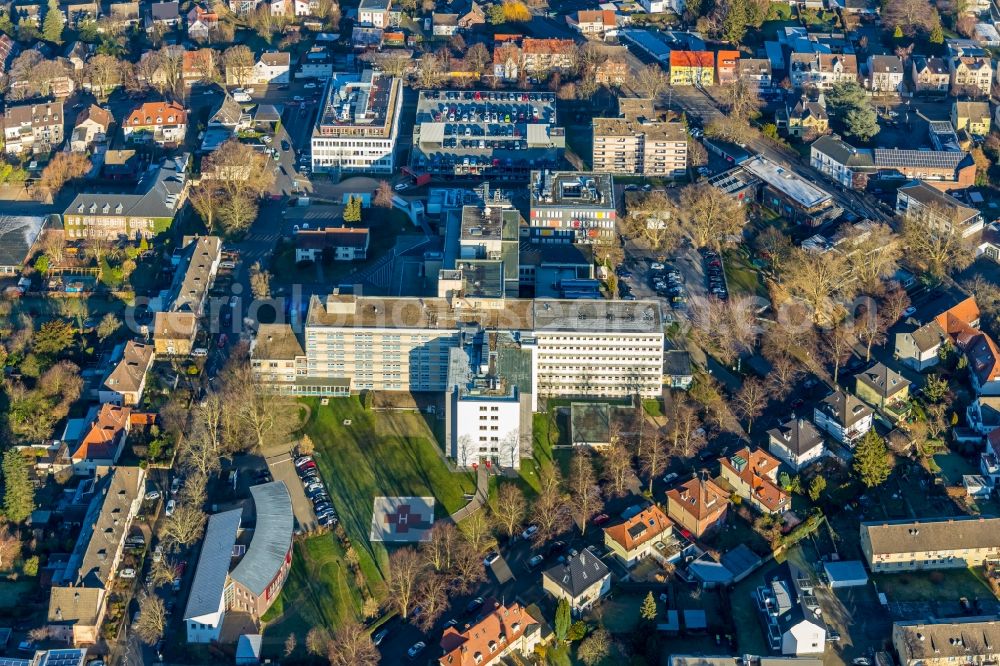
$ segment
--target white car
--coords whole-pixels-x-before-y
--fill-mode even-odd
[[[484,560],[484,565],[488,567],[497,562],[500,558],[500,554],[494,551],[487,554]]]
[[[304,100],[304,98],[300,96],[294,96],[293,99],[294,102],[303,102]]]
[[[165,511],[165,515],[168,517],[172,516],[175,510],[176,506],[176,502],[173,498],[167,502]]]
[[[191,354],[192,357],[207,357],[208,353],[207,349],[202,347],[192,349]]]
[[[396,191],[403,191],[407,189],[409,185],[405,182],[401,182],[396,184],[393,188]]]
[[[538,532],[538,525],[531,525],[521,533],[521,539],[528,540]]]
[[[134,579],[136,576],[136,570],[133,568],[125,568],[119,572],[119,577],[123,579]]]
[[[162,545],[157,545],[153,553],[153,561],[158,562],[162,559],[163,553],[163,549]]]
[[[264,144],[268,145],[272,142],[272,138],[268,135],[261,136],[261,140]]]
[[[154,490],[146,493],[144,499],[147,501],[153,501],[159,499],[161,495],[159,491]]]
[[[308,89],[312,89],[317,87],[317,83],[309,82],[304,85],[304,88]]]

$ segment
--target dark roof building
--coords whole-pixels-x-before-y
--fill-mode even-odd
[[[602,559],[589,549],[584,549],[578,555],[568,558],[565,563],[558,564],[543,572],[543,587],[558,598],[566,598],[574,611],[579,612],[589,607],[610,590],[610,571]]]
[[[41,235],[44,226],[45,218],[38,216],[28,216],[4,215],[0,214],[0,275],[17,275],[31,255],[33,247]]]

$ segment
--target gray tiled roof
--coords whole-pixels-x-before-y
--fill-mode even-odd
[[[855,375],[856,379],[874,390],[883,398],[888,398],[907,387],[911,382],[898,373],[881,363],[877,363],[870,368]]]
[[[1000,517],[957,517],[916,520],[876,521],[861,523],[861,532],[867,532],[873,555],[887,554],[944,551],[959,549],[1000,548]]]
[[[131,193],[82,193],[77,195],[66,209],[63,215],[102,215],[106,205],[108,214],[135,217],[160,218],[172,218],[180,206],[186,181],[185,171],[188,158],[186,154],[176,158],[165,160],[163,164],[153,172],[148,172],[139,183],[135,191]]]
[[[291,502],[288,490],[282,480],[251,487],[256,517],[256,524],[246,554],[231,573],[231,578],[245,587],[259,597],[274,579],[281,568],[291,545],[293,522]]]
[[[241,520],[242,509],[236,509],[212,515],[209,519],[183,619],[193,618],[218,612],[226,583]]]
[[[16,216],[0,215],[0,266],[21,266],[26,259],[33,245],[40,235],[44,222],[44,218],[36,216]]]
[[[565,564],[559,564],[545,571],[543,575],[553,581],[574,598],[579,596],[596,583],[602,580],[610,574],[609,570],[602,560],[587,548],[574,557],[569,558]]]
[[[840,390],[836,390],[824,399],[816,408],[825,413],[841,426],[848,429],[874,412],[858,398],[852,394],[846,394]]]
[[[823,444],[823,439],[817,428],[808,420],[801,418],[794,418],[768,431],[768,435],[775,441],[787,448],[796,455],[802,455]]]

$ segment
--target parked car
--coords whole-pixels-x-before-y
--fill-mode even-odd
[[[143,498],[147,501],[153,501],[159,499],[161,495],[159,491],[153,490],[154,491],[147,492]]]
[[[415,659],[418,655],[422,653],[426,647],[426,643],[420,641],[415,644],[409,648],[407,653],[410,659]]]
[[[308,462],[312,462],[313,460],[312,456],[301,456],[294,461],[295,466],[298,467]]]
[[[191,354],[192,357],[207,357],[208,353],[207,349],[203,347],[200,347],[192,349]]]
[[[158,562],[162,559],[163,553],[163,549],[162,545],[157,545],[154,550],[153,557],[153,562]]]
[[[529,539],[537,533],[539,529],[537,525],[529,525],[521,534],[521,538],[525,540]]]
[[[389,632],[389,628],[383,628],[378,631],[372,636],[372,641],[375,646],[380,645],[383,640],[388,636]]]
[[[491,566],[500,559],[500,554],[494,551],[489,553],[488,553],[484,559],[484,565],[488,567]]]
[[[611,518],[606,514],[602,513],[593,518],[593,523],[596,527],[604,524],[608,522]]]
[[[176,502],[173,498],[167,502],[165,511],[165,515],[168,517],[172,516],[175,510],[176,506]]]
[[[533,569],[539,565],[544,561],[544,557],[540,554],[536,554],[527,561],[527,567],[529,570]]]
[[[466,613],[471,614],[477,612],[485,603],[483,597],[477,597],[469,602],[466,607]]]
[[[119,578],[126,579],[134,579],[136,576],[136,570],[133,568],[124,568],[119,573]]]
[[[405,182],[401,182],[396,184],[393,188],[395,191],[399,191],[400,192],[406,190],[409,186],[409,184]]]

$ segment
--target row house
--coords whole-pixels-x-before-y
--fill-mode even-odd
[[[152,102],[143,104],[129,114],[123,126],[124,135],[127,140],[140,143],[154,142],[160,145],[176,145],[183,142],[187,128],[187,110],[175,102]]]
[[[269,0],[270,12],[272,16],[290,16],[298,17],[309,16],[312,10],[309,0]]]
[[[536,39],[526,38],[520,44],[512,43],[499,44],[494,48],[493,67],[493,76],[506,81],[516,81],[522,74],[529,75],[543,74],[547,72],[572,69],[576,64],[576,46],[574,40],[564,39]]]
[[[891,55],[873,55],[868,58],[869,87],[873,94],[899,94],[905,92],[903,61],[897,56]]]
[[[482,619],[460,631],[456,626],[447,627],[441,637],[440,645],[443,655],[438,660],[439,666],[465,666],[470,663],[479,666],[491,666],[504,662],[507,655],[520,652],[521,658],[528,658],[543,641],[540,621],[531,616],[517,601],[505,606],[490,598],[481,614]],[[513,662],[521,662],[520,658],[512,657]]]
[[[765,58],[746,58],[738,60],[738,76],[743,81],[759,91],[769,91],[773,85],[771,61]]]
[[[858,68],[856,56],[852,54],[802,53],[792,53],[791,57],[789,74],[791,82],[796,89],[815,88],[822,90],[829,90],[837,83],[857,80]]]
[[[680,85],[694,85],[700,87],[713,86],[715,78],[715,53],[708,51],[689,51],[671,50],[670,55],[670,82],[671,86]]]
[[[899,572],[954,568],[965,569],[983,565],[986,561],[1000,558],[1000,517],[954,517],[865,522],[860,525],[860,546],[872,573]]]
[[[953,664],[994,664],[1000,662],[1000,621],[994,617],[975,617],[918,620],[894,622],[892,628],[892,643],[902,666],[949,666]]]
[[[64,126],[63,105],[61,101],[35,104],[31,103],[8,106],[2,117],[5,146],[5,150],[8,154],[35,153],[43,153],[55,148],[62,144],[64,137]]]
[[[993,78],[993,68],[990,58],[975,56],[960,56],[949,59],[950,85],[952,94],[973,94],[989,96],[991,90]]]
[[[716,53],[716,61],[717,81],[719,85],[724,85],[733,83],[739,79],[740,73],[740,51],[727,51],[723,50]]]
[[[911,77],[916,93],[938,93],[943,94],[949,91],[951,76],[947,62],[943,58],[923,56],[911,56]]]

